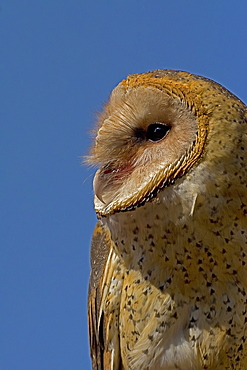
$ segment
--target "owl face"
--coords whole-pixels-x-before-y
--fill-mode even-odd
[[[198,164],[207,151],[207,144],[208,136],[216,136],[216,143],[218,139],[215,127],[210,128],[210,121],[221,113],[214,109],[227,93],[220,85],[209,83],[206,79],[183,72],[173,72],[162,70],[139,75],[132,75],[118,85],[113,91],[109,101],[100,115],[98,132],[90,158],[90,162],[100,167],[94,178],[95,206],[97,213],[102,216],[122,211],[135,209],[156,196],[161,189],[174,183],[176,179],[183,177],[192,168]],[[205,96],[209,90],[214,91],[214,102],[205,104]],[[214,151],[216,159],[218,153],[220,158],[221,147]]]

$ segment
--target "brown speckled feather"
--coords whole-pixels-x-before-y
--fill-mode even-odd
[[[90,345],[91,349],[92,365],[94,370],[107,370],[120,368],[119,343],[118,322],[120,300],[121,296],[122,270],[119,259],[114,252],[112,248],[108,229],[99,221],[95,228],[92,240],[91,249],[91,272],[89,288],[88,307]]]

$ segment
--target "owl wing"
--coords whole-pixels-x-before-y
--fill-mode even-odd
[[[99,221],[96,225],[93,235],[91,247],[91,272],[89,288],[88,307],[89,329],[90,345],[92,361],[92,366],[94,370],[121,369],[119,332],[119,314],[122,288],[124,273],[124,269],[119,258],[116,254],[113,247],[108,228]]]

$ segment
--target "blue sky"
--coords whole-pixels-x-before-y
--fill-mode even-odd
[[[120,0],[88,1],[66,0],[2,0],[0,4],[0,41],[1,49],[0,62],[1,84],[1,201],[0,272],[0,369],[9,370],[90,369],[87,327],[87,287],[89,275],[89,244],[96,219],[93,209],[92,179],[94,171],[81,165],[81,156],[86,155],[90,144],[90,131],[93,127],[96,113],[107,99],[112,88],[129,74],[160,68],[183,70],[213,79],[225,86],[246,103],[247,99],[247,29],[246,22],[247,6],[244,1],[220,0],[216,1]]]

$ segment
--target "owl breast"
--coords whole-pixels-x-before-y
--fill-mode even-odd
[[[200,171],[206,172],[204,164],[187,180],[191,182],[192,191],[188,191],[188,184],[181,181],[172,187],[161,192],[156,199],[133,212],[118,213],[111,216],[108,223],[117,253],[123,259],[127,270],[122,291],[121,303],[120,334],[125,368],[173,369],[215,369],[215,359],[226,368],[230,358],[234,362],[246,332],[245,322],[247,318],[245,296],[247,276],[245,268],[239,269],[239,265],[247,262],[242,248],[237,243],[242,234],[234,225],[235,215],[228,219],[235,236],[229,243],[235,249],[226,249],[221,237],[230,238],[229,231],[219,230],[218,224],[214,223],[203,229],[201,223],[206,222],[204,214],[223,222],[220,203],[215,211],[215,203],[207,195],[206,190],[195,181]],[[236,336],[240,339],[236,343]]]

